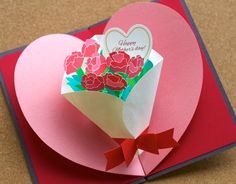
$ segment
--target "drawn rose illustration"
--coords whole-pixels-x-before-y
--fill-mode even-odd
[[[104,69],[105,71],[107,65],[106,62],[105,57],[101,55],[99,55],[88,59],[87,61],[87,65],[86,70],[88,73],[93,73],[97,75],[99,75],[104,72]]]
[[[115,74],[107,73],[104,77],[103,75],[105,86],[113,90],[115,90],[115,91],[124,89],[127,86],[127,82],[123,79],[121,75],[117,74]]]
[[[82,79],[81,83],[84,88],[91,91],[97,91],[101,90],[105,87],[103,81],[103,77],[99,76],[95,75],[97,74],[90,73],[88,74],[83,76]]]
[[[84,58],[82,53],[80,52],[72,52],[72,54],[65,59],[64,67],[67,74],[69,74],[74,72],[79,68],[82,66]]]
[[[73,52],[71,55],[66,58],[65,65],[66,74],[70,74],[73,73],[73,75],[67,77],[67,84],[75,91],[82,91],[86,90],[91,91],[98,91],[110,94],[115,96],[125,101],[127,98],[130,92],[135,85],[153,66],[152,62],[148,60],[145,63],[143,58],[139,55],[133,56],[132,57],[123,50],[117,51],[111,53],[105,58],[103,52],[99,52],[100,45],[93,39],[89,39],[84,42],[80,51]]]
[[[142,70],[142,68],[144,64],[144,60],[141,56],[137,55],[139,56],[133,57],[129,60],[129,66],[126,73],[128,74],[129,78],[132,78],[138,75]]]
[[[128,66],[130,58],[130,56],[126,53],[123,51],[117,51],[119,52],[114,52],[110,53],[110,54],[107,59],[107,63],[108,65],[113,71],[118,72],[122,72],[126,73]]]
[[[95,40],[91,39],[87,39],[83,45],[82,48],[82,52],[84,57],[92,57],[96,55],[98,55],[98,50],[100,46]]]

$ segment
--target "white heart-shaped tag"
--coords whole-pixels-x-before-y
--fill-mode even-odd
[[[132,57],[133,56],[135,56],[140,55],[142,58],[147,59],[149,55],[152,48],[152,37],[151,33],[148,28],[143,25],[139,24],[137,24],[133,26],[128,30],[128,33],[126,33],[122,30],[119,28],[112,28],[108,30],[105,34],[103,44],[104,55],[109,55],[109,53],[122,50]]]

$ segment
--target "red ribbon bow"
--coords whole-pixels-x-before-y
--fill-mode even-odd
[[[138,149],[140,149],[151,153],[158,154],[159,154],[159,149],[170,148],[179,146],[178,142],[173,139],[173,135],[174,129],[171,129],[157,134],[151,133],[141,134],[138,138],[134,139],[126,139],[118,146],[120,147],[115,148],[104,153],[105,156],[107,160],[106,171],[111,169],[119,165],[124,162],[125,162],[127,166],[130,164],[134,157],[137,150]]]

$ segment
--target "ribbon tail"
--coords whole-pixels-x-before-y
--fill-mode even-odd
[[[159,154],[159,149],[168,148],[173,148],[178,146],[179,145],[177,141],[174,140],[173,135],[174,129],[169,129],[169,130],[156,134],[151,133],[147,134],[144,134],[138,137],[137,141],[137,146],[138,148],[151,153],[155,154]]]
[[[123,151],[124,160],[127,166],[130,164],[134,157],[137,150],[136,141],[133,139],[127,139],[121,143],[122,153]]]
[[[121,147],[117,147],[117,148],[111,150],[104,153],[105,156],[107,160],[106,168],[106,172],[107,171],[119,165],[123,162],[124,162],[124,158],[123,154],[122,149]]]
[[[172,148],[170,147],[174,148],[179,146],[179,144],[173,137],[174,129],[170,129],[168,130],[158,134],[156,134],[156,136],[158,147],[159,149],[170,148]]]
[[[107,160],[106,171],[111,169],[119,165],[124,162],[125,162],[127,166],[130,164],[133,159],[135,154],[137,150],[136,146],[135,141],[134,139],[126,139],[121,143],[119,147],[116,148],[104,153],[105,156]]]

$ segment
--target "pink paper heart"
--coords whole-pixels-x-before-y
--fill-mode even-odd
[[[63,66],[65,57],[81,47],[83,42],[77,38],[72,36],[59,34],[42,37],[31,43],[24,51],[18,60],[15,72],[15,83],[16,93],[22,110],[28,122],[37,135],[51,148],[66,158],[76,163],[98,170],[105,171],[106,161],[103,154],[106,151],[116,146],[116,143],[91,122],[69,103],[65,99],[60,93],[61,81],[64,70]],[[134,24],[143,24],[151,30],[153,37],[153,46],[164,58],[164,64],[157,95],[149,132],[160,132],[171,128],[175,128],[174,138],[178,140],[182,136],[191,120],[197,105],[201,91],[202,81],[202,67],[201,54],[195,37],[190,27],[180,15],[173,10],[161,4],[147,3],[134,3],[123,8],[112,17],[107,25],[106,29],[116,26],[126,31]],[[142,176],[147,174],[160,163],[163,159],[170,151],[170,149],[160,150],[160,155],[154,155],[149,153],[143,152],[140,158],[142,166],[137,155],[129,166],[127,167],[123,164],[109,171],[113,173]]]
[[[152,33],[153,39],[153,48],[159,52],[163,56],[164,60],[160,82],[158,88],[158,92],[155,103],[149,128],[149,132],[157,133],[167,130],[171,128],[175,128],[174,139],[179,140],[187,128],[191,120],[197,106],[201,91],[203,76],[201,53],[196,39],[191,29],[187,23],[178,13],[164,5],[153,3],[137,3],[134,5],[129,5],[123,8],[111,18],[106,27],[104,33],[108,28],[119,26],[122,30],[126,31],[134,24],[142,24],[148,27]],[[154,168],[164,159],[171,150],[171,149],[160,150],[160,155],[155,155],[144,151],[140,157],[145,173],[149,173]],[[143,11],[137,14],[141,10]]]

